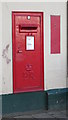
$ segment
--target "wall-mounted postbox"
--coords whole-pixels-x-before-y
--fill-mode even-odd
[[[23,92],[44,90],[43,89],[44,83],[43,85],[44,79],[44,72],[43,51],[44,50],[43,47],[43,13],[37,12],[12,12],[12,33],[13,43],[12,41],[13,49],[13,89],[14,93]]]

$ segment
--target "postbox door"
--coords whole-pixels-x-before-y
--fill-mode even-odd
[[[43,13],[33,13],[35,12],[30,13],[30,12],[28,13],[24,12],[26,13],[20,12],[22,13],[18,12],[12,12],[12,26],[13,30],[12,28],[13,42],[13,89],[14,93],[23,92],[34,91],[43,90],[44,86],[43,82],[44,80],[44,67],[43,63],[44,65],[43,52]]]

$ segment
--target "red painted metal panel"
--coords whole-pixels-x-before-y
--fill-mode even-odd
[[[51,16],[51,54],[59,54],[60,52],[60,16]]]
[[[12,12],[12,29],[13,43],[12,41],[13,49],[13,92],[16,93],[22,92],[35,91],[39,91],[44,89],[44,58],[43,53],[44,55],[43,40],[43,13],[38,12]]]

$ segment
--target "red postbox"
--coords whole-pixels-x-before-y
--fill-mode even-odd
[[[43,13],[41,12],[12,12],[12,35],[13,43],[12,41],[13,51],[13,92],[16,93],[22,92],[35,91],[39,91],[44,89],[44,60],[43,56],[44,52],[43,45]]]

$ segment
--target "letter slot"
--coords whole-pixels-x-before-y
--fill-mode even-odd
[[[19,32],[21,33],[25,32],[30,33],[28,32],[33,33],[37,32],[37,27],[39,26],[35,25],[19,25]]]

